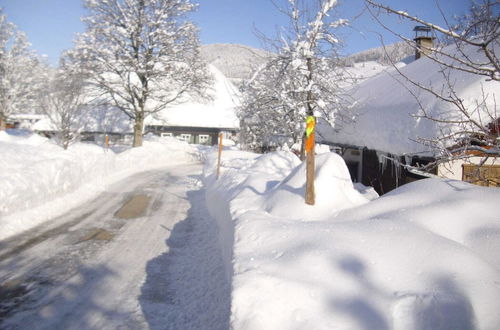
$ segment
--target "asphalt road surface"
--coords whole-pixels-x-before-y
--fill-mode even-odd
[[[189,164],[134,175],[112,186],[92,201],[25,233],[0,242],[0,329],[229,329],[230,285],[226,278],[217,239],[217,227],[206,211],[204,191],[200,182],[201,164]]]

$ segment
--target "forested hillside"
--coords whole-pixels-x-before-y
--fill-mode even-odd
[[[243,81],[249,79],[255,69],[263,65],[270,54],[266,51],[248,46],[236,44],[211,44],[202,46],[201,50],[203,58],[209,63],[213,65],[219,70],[234,84],[239,87]],[[402,42],[381,47],[369,49],[346,57],[342,64],[348,67],[348,71],[357,78],[369,76],[379,72],[384,67],[390,64],[390,58],[395,62],[403,61],[407,63],[413,60],[414,50],[412,47]],[[364,69],[364,67],[369,67],[369,69]]]
[[[203,58],[209,63],[213,65],[223,73],[235,86],[239,86],[243,81],[250,78],[254,70],[265,63],[266,59],[269,55],[266,51],[259,49],[237,44],[210,44],[202,46],[201,51]]]
[[[404,42],[399,42],[393,44],[382,47],[373,48],[357,53],[351,55],[346,58],[346,62],[349,66],[355,63],[360,63],[364,62],[373,61],[386,65],[390,64],[392,59],[393,62],[405,61],[409,58],[411,62],[414,58],[415,49],[411,46]]]

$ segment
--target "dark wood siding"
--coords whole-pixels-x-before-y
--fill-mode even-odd
[[[402,185],[425,178],[425,177],[408,171],[403,166],[395,164],[396,163],[390,159],[396,159],[398,164],[405,164],[405,159],[403,158],[388,154],[385,165],[384,167],[379,159],[376,151],[365,148],[363,149],[362,174],[361,183],[367,186],[371,186],[381,195],[386,193]],[[432,159],[413,158],[410,165],[424,164],[428,163]]]
[[[161,133],[170,133],[177,138],[183,134],[190,134],[192,137],[192,143],[199,143],[200,135],[209,135],[209,144],[214,145],[218,143],[218,134],[221,132],[236,132],[236,129],[226,128],[197,127],[170,126],[154,125],[148,125],[145,130],[148,134],[150,132],[154,134],[161,135]]]

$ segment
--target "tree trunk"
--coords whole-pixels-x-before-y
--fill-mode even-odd
[[[303,161],[306,159],[306,155],[305,148],[306,140],[307,138],[305,130],[302,138],[300,154],[300,160]]]
[[[138,147],[142,146],[143,142],[143,135],[144,117],[144,113],[141,112],[136,114],[135,122],[134,127],[134,132],[133,147]]]
[[[6,122],[7,121],[3,120],[3,118],[0,118],[0,131],[2,131],[6,130]]]

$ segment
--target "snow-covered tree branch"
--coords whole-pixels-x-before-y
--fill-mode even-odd
[[[338,67],[338,58],[337,51],[340,46],[340,42],[335,34],[337,27],[347,24],[346,20],[333,18],[333,11],[337,4],[334,0],[307,2],[296,0],[289,0],[281,6],[275,2],[276,7],[289,18],[289,25],[280,29],[278,37],[274,40],[266,38],[271,44],[274,54],[269,60],[266,66],[259,69],[244,89],[244,101],[239,114],[242,121],[242,136],[246,144],[254,148],[263,146],[277,138],[287,137],[296,143],[300,140],[304,131],[305,116],[321,116],[332,122],[338,119],[339,115],[338,111],[342,104],[344,97],[339,86],[344,78]]]
[[[30,45],[25,34],[17,29],[15,25],[7,21],[7,19],[0,7],[0,130],[5,129],[5,124],[7,120],[11,115],[28,111],[32,111],[38,88],[40,70],[43,66],[41,62],[33,52],[28,49]]]
[[[188,0],[86,0],[85,5],[91,14],[83,20],[87,26],[86,32],[79,36],[72,55],[85,70],[96,89],[97,95],[105,96],[107,100],[135,121],[134,130],[134,146],[141,146],[144,122],[147,116],[165,109],[169,106],[184,101],[188,94],[205,96],[211,79],[205,65],[200,58],[197,29],[185,16],[196,7]]]
[[[480,75],[484,75],[494,80],[500,81],[500,63],[495,50],[499,43],[500,29],[500,20],[495,12],[500,5],[500,1],[482,0],[478,2],[471,2],[471,7],[468,14],[457,18],[458,24],[444,27],[423,20],[404,11],[396,10],[371,0],[365,0],[371,13],[384,28],[408,43],[416,47],[415,43],[405,36],[397,33],[388,28],[380,18],[381,14],[385,12],[409,20],[426,27],[430,28],[436,34],[438,34],[450,43],[455,43],[460,54],[443,51],[442,47],[436,47],[433,52],[427,54],[428,57],[448,67]],[[485,55],[479,59],[468,56],[460,50],[468,46]],[[445,59],[452,59],[451,63]]]

